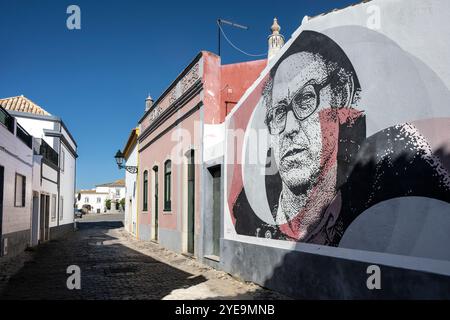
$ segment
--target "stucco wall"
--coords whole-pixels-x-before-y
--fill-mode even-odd
[[[201,102],[199,93],[190,100],[139,143],[139,164],[140,170],[139,175],[139,225],[151,225],[153,228],[140,228],[139,236],[144,239],[154,239],[154,180],[153,167],[158,166],[159,195],[158,200],[158,222],[160,230],[159,239],[160,243],[169,248],[179,248],[175,251],[186,251],[184,241],[187,225],[182,216],[186,209],[185,193],[187,191],[183,184],[186,166],[186,158],[185,153],[192,149],[194,150],[196,159],[200,158],[201,144],[200,110],[198,107]],[[171,211],[164,211],[164,163],[168,160],[172,161],[171,183],[172,187],[171,198]],[[148,174],[148,210],[143,212],[143,174],[146,170]],[[200,233],[200,199],[196,196],[195,205],[195,234]],[[195,187],[201,190],[200,177],[200,170],[196,168]],[[177,238],[170,237],[165,235],[178,233]],[[198,109],[185,118],[184,115],[189,113],[194,108]],[[151,231],[150,235],[140,233]],[[176,238],[180,243],[174,244]]]
[[[54,130],[57,125],[56,121],[40,119],[35,119],[27,117],[21,117],[19,113],[15,113],[16,118],[19,124],[31,135],[36,138],[41,138],[54,149],[57,151],[59,147],[56,143],[57,138],[45,136],[44,130]]]
[[[60,170],[60,197],[59,206],[61,206],[61,200],[62,198],[62,206],[60,209],[59,221],[58,225],[69,224],[74,223],[74,198],[73,196],[75,192],[75,169],[76,161],[75,157],[71,154],[65,145],[62,142],[60,149],[64,151],[64,170]],[[60,152],[60,158],[63,153]],[[61,163],[60,166],[61,169]]]
[[[137,228],[137,195],[138,189],[136,183],[137,174],[129,173],[127,170],[125,173],[125,192],[126,190],[125,199],[125,212],[124,223],[126,230],[132,233],[135,233]],[[133,149],[129,156],[126,160],[126,166],[137,166],[138,154],[136,145]]]
[[[450,38],[447,17],[450,7],[448,1],[406,1],[374,0],[312,18],[307,18],[232,111],[226,122],[227,136],[224,214],[223,268],[264,285],[303,293],[314,284],[306,282],[305,273],[323,280],[322,274],[326,269],[336,271],[332,281],[345,287],[343,294],[332,290],[323,292],[323,297],[345,297],[366,296],[353,284],[339,271],[339,254],[356,263],[369,261],[383,266],[387,278],[397,281],[400,273],[386,266],[424,271],[447,276],[449,256],[447,250],[440,250],[442,243],[447,243],[450,226],[450,108],[449,78],[450,46],[447,41],[435,41]],[[410,289],[414,281],[424,281],[423,273],[405,273],[404,291],[397,293],[401,297],[415,296]],[[437,280],[432,280],[423,296],[442,296],[443,292],[435,286]],[[275,277],[276,270],[299,275],[295,277]],[[318,259],[314,257],[315,250],[331,259]],[[245,254],[235,256],[235,251],[244,250]],[[304,255],[306,249],[311,250],[313,255]],[[236,138],[238,130],[246,133]],[[273,255],[280,259],[266,259]]]
[[[76,202],[77,209],[82,209],[83,205],[91,205],[91,212],[95,213],[100,212],[98,213],[102,213],[106,210],[105,201],[110,198],[108,193],[97,193],[93,191],[89,193],[81,193],[81,197],[79,201]],[[97,201],[97,198],[100,198],[100,202]],[[87,203],[86,201],[86,197],[88,201]],[[78,195],[77,193],[76,198]]]
[[[32,184],[32,171],[33,165],[32,150],[27,146],[13,134],[7,130],[3,124],[0,124],[0,166],[4,166],[3,205],[3,212],[1,233],[2,237],[0,252],[4,252],[5,240],[9,249],[7,249],[8,254],[14,254],[24,248],[29,243],[29,232],[31,224],[31,206]],[[24,176],[26,180],[25,188],[25,206],[15,206],[15,181],[16,173]]]

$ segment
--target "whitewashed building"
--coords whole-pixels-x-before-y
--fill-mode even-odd
[[[126,230],[134,235],[137,235],[137,227],[138,223],[137,218],[137,199],[138,189],[137,178],[138,174],[132,170],[125,170],[125,208],[124,225]],[[122,151],[125,162],[125,168],[138,168],[138,141],[139,129],[135,128],[131,130],[128,140]]]
[[[76,209],[84,209],[90,213],[94,213],[117,212],[122,210],[119,205],[121,199],[125,199],[125,182],[122,178],[113,182],[97,185],[94,189],[82,190],[77,191],[75,196],[76,200]],[[106,206],[106,201],[111,199],[111,209],[108,210]],[[116,203],[118,207],[116,209]]]
[[[31,218],[32,203],[31,201],[32,195],[33,160],[32,137],[18,125],[16,119],[0,107],[0,229],[1,241],[0,256],[13,255],[24,250],[30,242],[31,230]]]
[[[10,114],[16,118],[18,123],[34,137],[34,152],[33,165],[34,171],[33,192],[31,201],[36,206],[31,220],[34,225],[38,224],[38,230],[32,234],[32,244],[36,244],[38,240],[43,241],[54,238],[74,229],[74,208],[73,195],[75,191],[76,173],[77,144],[61,118],[52,115],[32,101],[22,95],[10,98],[0,99],[0,103]]]
[[[82,190],[78,191],[77,197],[77,201],[76,203],[77,209],[83,209],[87,212],[94,213],[103,213],[107,211],[106,206],[106,200],[109,199],[109,192],[97,192],[95,188],[90,190]]]

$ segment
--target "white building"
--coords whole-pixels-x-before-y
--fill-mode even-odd
[[[137,213],[137,193],[138,195],[137,186],[137,173],[132,170],[125,170],[125,213],[124,222],[125,230],[135,235],[137,234]],[[138,142],[139,128],[134,128],[131,132],[122,153],[124,157],[126,167],[138,167]]]
[[[33,188],[33,203],[40,206],[39,210],[35,209],[32,221],[39,224],[39,231],[32,236],[32,244],[36,243],[38,239],[42,241],[57,237],[66,232],[73,230],[74,226],[74,210],[73,195],[75,191],[76,171],[77,145],[61,118],[54,116],[24,96],[18,96],[9,98],[0,99],[0,103],[10,114],[16,118],[18,123],[24,128],[35,138],[33,166],[35,170]]]
[[[121,199],[125,199],[125,182],[122,178],[113,182],[99,185],[96,186],[96,188],[87,190],[79,190],[75,196],[76,200],[76,208],[81,209],[85,208],[89,213],[97,213],[114,212],[121,211],[120,205],[116,210],[116,204],[119,205]],[[111,200],[111,208],[109,211],[106,206],[106,200]]]
[[[30,244],[31,230],[32,191],[33,163],[32,137],[16,123],[16,119],[0,107],[0,229],[1,241],[0,256],[9,255],[14,255],[22,251]]]
[[[50,239],[50,228],[57,227],[58,217],[58,192],[59,188],[58,179],[58,153],[50,147],[44,140],[33,138],[33,148],[34,152],[33,159],[33,196],[32,227],[31,244],[35,245],[39,243]],[[53,234],[58,231],[54,228],[51,237],[53,238],[58,235]]]
[[[82,190],[78,191],[78,198],[76,203],[77,209],[81,209],[86,208],[87,212],[102,213],[107,212],[106,205],[106,200],[109,199],[109,192],[97,192],[95,188],[91,190]]]

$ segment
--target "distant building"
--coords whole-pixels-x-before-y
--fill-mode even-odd
[[[78,190],[75,196],[76,200],[76,209],[84,209],[88,212],[92,213],[96,213],[115,212],[121,211],[120,206],[120,200],[125,198],[125,183],[123,179],[122,179],[109,183],[102,184],[95,187],[97,188],[86,190]],[[111,200],[111,207],[108,211],[106,204],[106,200]]]
[[[83,209],[87,212],[102,213],[107,211],[106,206],[106,200],[109,199],[109,192],[97,192],[95,188],[91,190],[82,190],[78,191],[76,205],[77,209]]]

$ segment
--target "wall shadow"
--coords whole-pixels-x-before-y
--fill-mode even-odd
[[[176,289],[187,288],[206,281],[206,277],[191,274],[180,270],[118,243],[117,238],[107,234],[110,230],[122,227],[122,222],[110,221],[78,223],[78,231],[62,239],[42,244],[36,248],[33,259],[25,264],[21,270],[11,277],[8,284],[0,297],[4,300],[75,300],[83,299],[92,300],[154,299],[162,299]],[[66,283],[69,276],[66,272],[69,265],[78,265],[81,270],[81,290],[68,290]]]
[[[270,277],[264,280],[263,286],[280,292],[297,299],[450,299],[450,277],[445,275],[385,265],[385,261],[380,261],[382,288],[378,290],[369,290],[367,286],[367,266],[375,264],[353,260],[350,254],[346,259],[304,252],[300,245],[296,245],[299,251],[291,251],[285,254],[281,263],[274,268]],[[405,148],[394,147],[387,158],[376,159],[373,154],[382,154],[379,148],[380,144],[376,143],[366,145],[367,149],[359,155],[348,174],[347,182],[342,185],[343,206],[341,212],[341,223],[347,226],[365,210],[380,202],[398,197],[413,196],[431,198],[450,203],[450,194],[448,186],[448,175],[450,159],[450,151],[444,146],[434,151],[434,160],[423,151]],[[396,224],[394,232],[399,232],[401,227],[407,230],[409,226]],[[413,244],[421,232],[409,235]],[[437,233],[433,245],[442,246]],[[439,160],[442,166],[438,166],[435,160]]]

